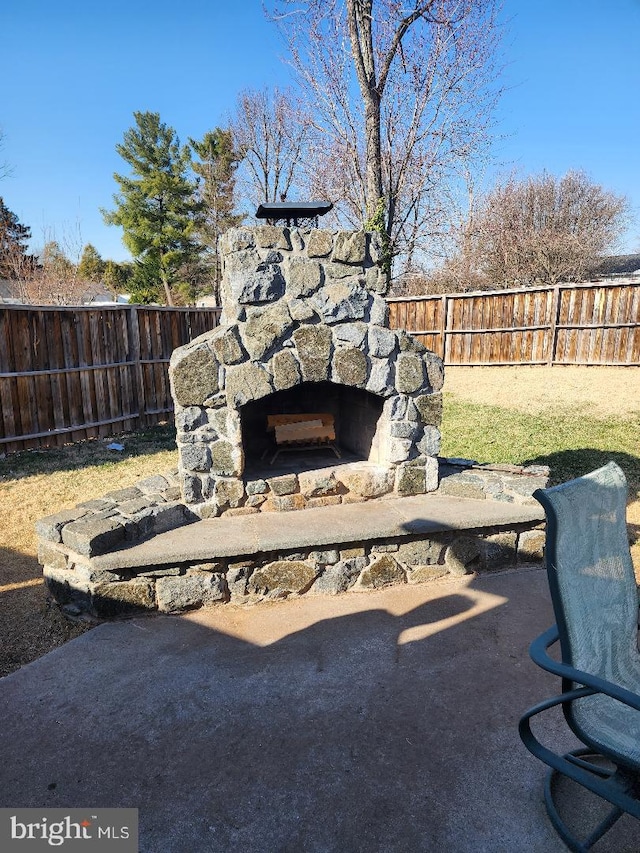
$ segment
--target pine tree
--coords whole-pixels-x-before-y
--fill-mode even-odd
[[[120,187],[120,193],[114,196],[116,210],[103,212],[105,222],[123,227],[123,241],[138,263],[143,265],[145,273],[156,270],[166,303],[173,306],[172,288],[181,282],[181,268],[204,250],[196,237],[200,226],[202,205],[195,195],[195,184],[190,178],[190,154],[187,146],[181,146],[174,129],[161,122],[158,113],[134,112],[136,125],[125,132],[123,143],[116,146],[116,150],[131,168],[131,176],[113,175]]]
[[[107,260],[104,265],[104,270],[102,276],[102,281],[104,285],[115,298],[121,293],[125,291],[128,277],[126,269],[121,265],[116,262],[111,260]]]
[[[85,244],[78,266],[78,273],[81,279],[94,283],[101,282],[105,267],[105,263],[96,248],[91,244]]]
[[[221,265],[218,249],[218,239],[229,228],[240,225],[244,217],[234,212],[235,173],[242,156],[234,149],[232,132],[227,129],[216,128],[205,134],[201,141],[189,139],[190,145],[199,159],[192,164],[194,172],[199,176],[198,195],[203,207],[203,216],[198,235],[207,250],[207,259],[213,271],[213,291],[218,296],[221,276]]]
[[[27,271],[31,271],[36,263],[33,256],[27,254],[27,245],[31,237],[30,228],[21,224],[18,219],[17,215],[7,208],[2,197],[0,197],[0,279],[12,279],[21,278]]]
[[[139,304],[156,304],[161,301],[161,273],[157,256],[148,254],[134,262],[133,272],[128,287],[131,302]]]

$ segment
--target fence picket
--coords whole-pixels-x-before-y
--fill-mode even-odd
[[[423,302],[447,306],[440,323],[433,322],[433,328],[419,331],[438,333],[442,338],[445,365],[516,364],[590,364],[640,366],[640,280],[621,279],[581,284],[565,284],[493,291],[413,297],[389,297],[391,327],[416,331],[409,321],[411,304]]]

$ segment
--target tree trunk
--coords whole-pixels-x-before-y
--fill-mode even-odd
[[[383,196],[382,175],[381,139],[380,122],[380,101],[375,89],[366,104],[365,113],[366,159],[366,215],[369,220],[376,214],[379,202]]]
[[[161,273],[161,280],[165,293],[167,306],[171,307],[175,306],[174,305],[173,299],[169,283],[166,275],[163,270]]]
[[[365,143],[366,171],[365,202],[367,218],[372,218],[376,213],[379,201],[383,195],[381,144],[381,124],[380,95],[377,84],[373,45],[372,16],[373,0],[347,0],[347,15],[352,54],[357,77],[365,108]]]

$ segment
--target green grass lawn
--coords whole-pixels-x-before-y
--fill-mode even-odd
[[[95,469],[97,475],[101,471],[127,467],[127,460],[141,459],[165,451],[176,451],[176,435],[174,426],[162,424],[138,431],[100,439],[90,439],[57,447],[30,450],[11,454],[0,460],[0,481],[24,478],[33,475],[53,473],[59,471],[90,468]],[[120,444],[124,447],[122,451],[108,449],[111,443]]]
[[[546,464],[550,466],[552,482],[556,483],[584,474],[611,460],[616,461],[624,471],[629,484],[630,495],[640,492],[640,422],[638,418],[594,418],[579,410],[561,412],[527,413],[495,406],[471,403],[445,392],[441,455],[448,457],[462,457],[484,462],[504,462],[520,464]]]

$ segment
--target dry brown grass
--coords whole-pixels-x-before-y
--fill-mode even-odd
[[[511,367],[447,367],[445,391],[475,403],[488,404],[530,412],[568,409],[600,418],[616,417],[625,418],[640,418],[640,369],[632,367],[515,366]]]
[[[161,429],[139,436],[126,436],[118,440],[126,445],[123,455],[106,449],[107,441],[89,441],[54,450],[16,454],[0,463],[0,624],[0,675],[5,675],[55,648],[88,628],[88,624],[69,622],[51,601],[42,580],[42,569],[38,562],[34,526],[37,519],[72,506],[82,501],[98,497],[113,489],[125,487],[146,476],[174,468],[177,462],[176,452],[166,448],[172,444],[172,433]]]

